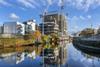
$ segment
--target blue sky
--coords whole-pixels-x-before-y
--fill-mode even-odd
[[[62,0],[0,0],[0,24],[3,24],[4,22],[17,21],[23,22],[24,21],[31,19],[35,19],[38,24],[42,21],[41,20],[39,16],[41,14],[42,14],[45,9],[49,11],[47,12],[52,11],[59,11],[59,7],[60,7],[62,2],[60,1]],[[65,14],[68,13],[67,21],[68,25],[67,24],[68,28],[68,32],[74,32],[79,31],[83,29],[91,26],[91,24],[93,24],[93,28],[98,28],[100,25],[100,0],[63,0],[64,2],[64,9],[63,11]]]

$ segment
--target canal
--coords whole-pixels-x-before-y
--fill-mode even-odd
[[[33,46],[25,46],[27,47],[12,48],[8,48],[0,49],[0,67],[41,67],[45,66],[43,64],[43,60],[41,56],[39,55],[40,51],[41,48],[40,47],[37,51],[37,48]],[[96,54],[89,54],[88,52],[86,53],[80,50],[75,47],[74,47],[72,43],[68,44],[67,43],[66,49],[67,47],[66,52],[66,54],[67,56],[65,60],[66,60],[65,63],[66,64],[56,64],[48,65],[45,67],[100,67],[100,59],[99,57],[100,55]]]

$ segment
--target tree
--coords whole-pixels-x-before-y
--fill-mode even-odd
[[[33,33],[35,34],[33,35],[35,39],[35,43],[34,41],[36,48],[37,46],[37,50],[38,50],[38,46],[42,43],[40,43],[41,39],[41,34],[39,30],[37,30]]]
[[[50,44],[56,46],[60,45],[59,44],[58,42],[59,40],[59,36],[57,34],[53,33],[51,35]]]
[[[46,43],[49,39],[47,35],[43,35],[42,37],[42,41],[43,45],[46,45]]]
[[[85,28],[87,29],[82,30],[80,34],[78,35],[83,36],[90,36],[94,34],[94,29],[90,28]]]
[[[41,39],[41,34],[39,30],[36,30],[34,33],[35,40],[40,41]]]

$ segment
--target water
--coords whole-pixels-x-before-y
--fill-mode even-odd
[[[35,47],[21,47],[19,48],[12,48],[0,49],[0,67],[43,67],[42,61],[42,57],[39,56],[40,49],[38,50],[37,51]],[[67,44],[67,48],[66,52],[67,50],[67,55],[65,64],[61,65],[61,67],[100,67],[100,61],[99,57],[93,56],[94,55],[89,55],[89,53],[87,53],[87,54],[81,51],[82,50],[78,50],[71,44]],[[48,67],[60,67],[60,65],[48,65]],[[35,51],[36,53],[36,54],[34,53]]]
[[[96,54],[90,55],[90,53],[88,52],[87,53],[84,53],[82,50],[77,50],[73,45],[69,45],[69,47],[68,47],[68,59],[67,59],[67,63],[69,67],[100,67],[100,58],[99,57],[96,57],[97,55]],[[99,55],[98,56],[99,56]]]

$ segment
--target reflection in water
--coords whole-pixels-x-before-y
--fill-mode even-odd
[[[68,49],[68,53],[69,51],[68,56],[68,63],[69,67],[100,67],[100,60],[99,62],[100,57],[95,56],[95,53],[94,55],[87,52],[86,54],[83,50],[76,49],[78,48],[73,47],[73,45],[70,45]]]
[[[37,51],[37,48],[38,47],[33,46],[27,46],[23,47],[13,48],[8,48],[0,49],[0,58],[1,62],[0,60],[0,66],[5,67],[12,67],[10,66],[15,67],[28,66],[33,67],[31,66],[35,67],[34,66],[40,67],[45,65],[47,67],[47,66],[52,67],[56,67],[61,66],[62,67],[62,65],[58,65],[61,63],[55,64],[44,64],[43,61],[43,57],[40,56],[40,54],[43,48],[40,46],[40,48],[39,46]],[[57,56],[59,55],[58,49],[55,48],[54,50],[55,56],[59,57]],[[65,51],[63,53],[59,53],[62,54],[66,54],[66,49],[65,50],[66,47],[67,46],[63,46],[65,47],[63,50]],[[61,57],[62,61],[61,59],[61,62],[65,62],[63,61],[66,60],[66,58],[63,58]],[[60,56],[64,56],[64,57],[67,55],[60,55]],[[49,59],[48,61],[50,61]]]
[[[11,48],[0,49],[0,67],[43,67],[42,61],[43,61],[42,57],[39,56],[39,52],[41,52],[41,50],[39,47],[38,51],[36,50],[34,46],[29,46],[25,47]],[[99,57],[100,55],[95,54],[93,55],[94,54],[85,53],[85,52],[81,50],[77,50],[72,44],[68,44],[67,47],[66,54],[67,52],[66,56],[67,55],[66,59],[67,59],[66,63],[63,65],[49,65],[49,67],[100,67],[100,57]]]
[[[36,53],[34,49],[31,47],[19,47],[18,49],[17,47],[15,51],[15,48],[10,48],[0,49],[0,51],[2,51],[0,54],[0,59],[5,62],[13,64],[17,64],[20,63],[25,60],[26,56],[28,58],[35,59],[36,58],[36,54],[34,53]]]
[[[16,58],[16,64],[21,63],[23,60],[24,62],[25,57],[28,57],[34,59],[36,58],[35,50],[30,53],[26,52],[21,52],[17,53]]]
[[[91,63],[91,67],[98,67],[95,65],[98,65],[96,64],[100,62],[100,58],[98,56],[98,58],[94,56],[92,56],[88,54],[82,53],[83,56],[87,58],[85,59],[89,60],[87,61]]]

